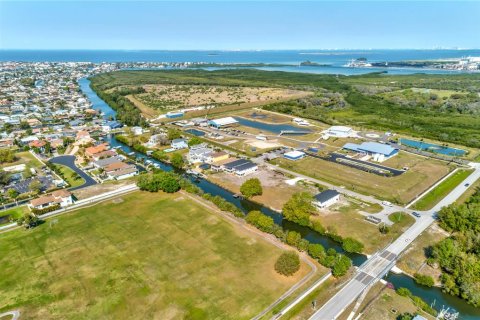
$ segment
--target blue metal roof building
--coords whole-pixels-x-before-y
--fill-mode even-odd
[[[388,158],[393,156],[398,153],[399,150],[388,145],[375,142],[364,142],[360,144],[346,143],[343,147],[343,149],[362,153],[373,154],[379,154],[383,155]]]

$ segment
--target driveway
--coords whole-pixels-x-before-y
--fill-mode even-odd
[[[91,177],[86,173],[75,165],[75,156],[69,155],[62,155],[64,156],[60,156],[50,159],[49,162],[66,166],[70,168],[81,176],[85,181],[83,185],[73,188],[68,189],[72,191],[91,186],[97,184],[97,182]]]

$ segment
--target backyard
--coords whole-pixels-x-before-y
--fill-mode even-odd
[[[154,319],[223,319],[227,318],[248,319],[260,312],[309,271],[308,267],[302,263],[301,270],[291,277],[280,276],[274,270],[274,264],[282,250],[264,241],[261,237],[210,212],[202,206],[179,194],[172,195],[137,192],[48,221],[31,231],[17,230],[1,235],[0,262],[2,269],[0,280],[0,312],[18,309],[22,312],[22,319],[58,319],[67,314],[70,319],[128,319],[135,318]]]

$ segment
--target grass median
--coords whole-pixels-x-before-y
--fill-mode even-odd
[[[418,210],[428,210],[434,207],[439,201],[445,197],[456,187],[464,180],[474,171],[470,170],[458,170],[446,179],[420,199],[415,203],[413,207]]]

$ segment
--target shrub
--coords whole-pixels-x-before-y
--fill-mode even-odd
[[[434,284],[434,279],[430,276],[417,273],[415,273],[414,276],[415,282],[421,285],[427,286],[428,287],[432,287]]]
[[[288,231],[286,239],[286,243],[292,246],[294,246],[296,247],[301,239],[301,237],[300,233],[293,231]]]
[[[342,276],[346,274],[351,266],[352,262],[351,259],[346,256],[338,253],[334,263],[332,267],[332,274],[336,277]]]
[[[348,237],[343,239],[342,247],[346,252],[355,253],[360,253],[363,251],[364,247],[364,245],[359,241],[355,239]]]
[[[396,290],[396,292],[397,294],[404,297],[411,297],[412,295],[412,294],[409,289],[402,287],[401,287]]]
[[[295,222],[303,226],[310,226],[310,214],[316,210],[312,204],[313,199],[312,195],[306,192],[301,192],[293,195],[285,204],[282,211],[284,218],[287,220]]]
[[[258,195],[261,195],[263,191],[262,188],[260,181],[258,178],[252,178],[247,180],[242,184],[240,188],[240,192],[247,198]]]
[[[326,254],[325,251],[324,247],[320,244],[314,244],[310,243],[308,247],[308,252],[310,256],[316,259],[320,259],[325,257]]]
[[[56,204],[45,208],[39,209],[32,208],[32,213],[33,213],[38,216],[38,215],[42,215],[47,213],[50,212],[60,209],[60,204]]]
[[[137,181],[137,185],[141,190],[153,192],[157,192],[161,190],[168,193],[174,193],[180,189],[179,176],[173,173],[160,171],[160,172],[149,174],[140,175]]]
[[[299,250],[303,252],[308,250],[308,247],[310,243],[308,240],[304,239],[300,239],[298,243],[297,242],[297,246],[298,250]]]
[[[285,252],[280,255],[275,264],[275,270],[279,273],[283,275],[288,276],[292,275],[299,270],[300,266],[300,260],[298,254],[295,252],[291,251],[289,252]]]
[[[273,233],[274,220],[270,217],[257,210],[255,210],[248,213],[245,219],[247,222],[253,225],[262,231],[269,233]]]

